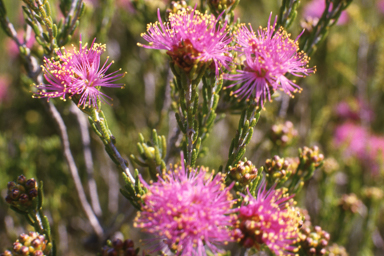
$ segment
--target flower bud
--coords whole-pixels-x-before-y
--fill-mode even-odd
[[[353,213],[353,214],[356,213],[361,210],[361,209],[363,205],[361,201],[362,200],[359,200],[355,194],[351,193],[352,194],[344,194],[340,199],[338,205],[345,211]]]
[[[24,184],[27,180],[25,176],[24,175],[20,175],[17,179],[17,183],[22,184]]]
[[[327,158],[324,160],[323,167],[324,172],[329,175],[333,173],[339,169],[339,165],[337,161],[334,158],[330,157],[332,158]]]
[[[16,187],[16,183],[12,181],[10,182],[8,182],[7,187],[9,191],[11,191]]]
[[[251,182],[257,177],[258,173],[258,172],[257,168],[253,165],[251,161],[247,161],[245,158],[245,162],[241,161],[239,161],[235,167],[231,168],[230,171],[230,176],[232,180],[236,181],[238,186],[243,188]]]
[[[6,198],[6,202],[16,208],[23,211],[33,210],[29,208],[37,205],[32,203],[33,199],[38,196],[38,189],[36,180],[32,178],[27,180],[25,176],[21,175],[17,178],[17,183],[12,181],[8,183],[8,190]]]
[[[269,133],[269,137],[275,146],[282,147],[286,147],[292,144],[297,137],[298,133],[296,129],[294,129],[293,123],[289,121],[284,122],[286,123],[282,123],[273,125]]]
[[[101,250],[101,256],[137,256],[136,250],[134,248],[134,243],[133,241],[128,239],[124,241],[121,240],[117,238],[116,238],[111,241],[107,241],[108,245],[104,246]]]
[[[346,250],[343,246],[340,246],[334,243],[334,245],[333,243],[331,247],[330,245],[327,249],[329,253],[328,256],[348,256],[348,254]]]
[[[271,159],[267,159],[265,163],[265,169],[266,177],[268,181],[268,184],[273,184],[277,182],[283,182],[287,180],[287,178],[291,175],[292,171],[289,161],[285,160],[284,158],[280,158],[280,157],[276,155]]]
[[[37,188],[37,183],[35,179],[34,178],[30,178],[32,179],[27,180],[25,186],[26,184],[26,187],[30,189],[35,188]]]
[[[166,13],[166,19],[168,20],[170,15],[173,14],[177,14],[183,11],[187,11],[187,10],[192,8],[190,6],[189,8],[186,2],[187,1],[182,0],[180,1],[171,1],[170,6],[170,8],[167,8]]]
[[[208,4],[211,10],[211,12],[217,15],[221,14],[224,10],[229,10],[229,8],[237,1],[235,0],[208,0]]]
[[[312,227],[309,223],[309,226],[301,229],[300,232],[301,233],[298,244],[299,244],[304,252],[308,255],[314,255],[319,256],[326,255],[327,251],[327,247],[329,242],[330,237],[329,233],[325,231],[319,226]],[[313,231],[310,230],[313,229]]]
[[[12,252],[7,250],[5,251],[3,252],[5,253],[0,254],[0,256],[12,256]]]
[[[382,189],[381,189],[377,187],[367,187],[369,188],[364,188],[362,193],[366,198],[371,200],[374,201],[378,201],[382,199],[384,194]]]

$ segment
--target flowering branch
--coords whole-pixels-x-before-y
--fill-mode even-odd
[[[146,142],[142,134],[139,134],[140,141],[137,145],[140,156],[140,158],[132,154],[130,155],[130,159],[137,164],[143,167],[148,167],[150,175],[153,180],[157,180],[157,175],[161,173],[161,171],[165,170],[166,166],[165,161],[163,160],[165,156],[167,151],[167,147],[166,140],[165,136],[158,136],[155,128],[152,132],[152,138],[151,142]]]
[[[280,12],[278,21],[277,25],[278,29],[281,26],[287,29],[290,27],[297,16],[297,9],[300,3],[300,0],[283,0],[282,4],[280,8]]]
[[[239,120],[238,129],[235,138],[233,138],[230,147],[228,156],[228,160],[226,166],[224,170],[227,171],[243,157],[246,151],[246,147],[249,143],[251,139],[253,134],[253,130],[257,123],[260,117],[261,108],[257,107],[257,103],[251,100],[246,109],[243,110],[241,116]]]
[[[43,249],[48,255],[56,256],[55,244],[52,239],[50,225],[47,217],[43,213],[42,209],[43,203],[43,184],[41,181],[39,186],[34,178],[27,180],[25,176],[21,175],[17,178],[17,182],[8,182],[8,190],[6,198],[6,202],[9,204],[11,209],[25,217],[27,221],[30,225],[34,227],[35,231],[45,236],[43,240],[46,245]],[[20,251],[21,247],[14,244],[14,251]]]
[[[65,18],[64,22],[60,22],[58,26],[58,32],[56,40],[59,46],[65,45],[70,39],[79,24],[79,20],[84,13],[85,9],[85,5],[83,4],[83,0],[72,0],[68,1],[64,0],[60,0],[60,8]]]
[[[302,47],[299,47],[310,56],[317,49],[317,45],[324,39],[325,39],[328,33],[329,28],[336,24],[338,19],[340,16],[343,10],[345,10],[353,0],[347,0],[343,1],[337,0],[326,0],[326,6],[324,11],[320,19],[309,35],[304,38],[301,42]]]
[[[101,103],[99,99],[97,100],[99,107],[99,111],[95,108],[91,108],[85,111],[91,115],[88,119],[92,127],[95,132],[100,138],[104,144],[106,151],[110,157],[114,162],[121,170],[124,173],[129,177],[130,181],[134,184],[135,180],[131,174],[128,166],[128,162],[121,155],[115,146],[116,140],[109,129],[106,117],[101,109]]]
[[[71,152],[66,126],[60,114],[52,103],[48,102],[42,102],[52,117],[59,129],[64,151],[64,155],[69,167],[79,198],[81,204],[96,234],[101,238],[103,233],[103,230],[98,220],[88,202],[83,188],[73,156]],[[0,11],[4,14],[0,20],[3,27],[6,32],[15,42],[19,47],[21,55],[23,56],[27,64],[28,70],[28,76],[38,84],[43,83],[43,77],[37,59],[31,55],[30,49],[25,46],[25,43],[21,43],[17,38],[17,34],[12,25],[5,16],[6,12],[2,2],[0,5],[1,6]],[[52,19],[47,16],[45,12],[50,13],[49,8],[49,4],[44,5],[39,1],[38,9],[34,6],[29,10],[30,14],[37,19],[39,23],[30,22],[26,20],[27,23],[32,26],[34,30],[40,30],[39,24],[41,23],[51,27],[52,23]],[[49,53],[52,53],[53,48],[45,45],[44,49]],[[39,16],[33,16],[37,11],[45,20],[39,20]],[[76,8],[79,18],[81,13],[78,4]],[[26,13],[27,7],[24,8]]]

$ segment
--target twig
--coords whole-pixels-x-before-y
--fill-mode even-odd
[[[92,122],[93,129],[103,142],[105,146],[107,152],[110,157],[115,163],[129,178],[133,185],[135,184],[135,180],[130,172],[128,166],[128,162],[122,157],[120,153],[117,149],[115,145],[115,138],[110,131],[108,127],[108,124],[104,115],[102,111],[99,112],[95,109],[93,109],[91,114]]]
[[[81,205],[89,220],[92,227],[99,238],[102,238],[104,233],[103,229],[100,224],[90,205],[87,200],[75,162],[71,152],[70,147],[67,131],[65,124],[60,114],[57,110],[55,106],[51,103],[43,101],[45,104],[58,127],[60,132],[60,136],[62,140],[64,152],[64,155],[68,164],[72,177],[74,181]]]
[[[172,137],[170,137],[168,144],[169,146],[167,151],[166,156],[164,159],[164,161],[167,165],[169,159],[174,151],[176,150],[176,143],[180,137],[181,131],[177,126],[174,130],[174,133]]]
[[[92,155],[90,144],[90,136],[88,128],[88,121],[84,114],[80,111],[78,107],[72,102],[70,109],[71,113],[75,115],[78,121],[79,125],[83,148],[84,157],[87,175],[87,179],[90,197],[93,210],[97,216],[101,216],[102,212],[99,200],[97,189],[97,185],[94,178],[94,175]]]

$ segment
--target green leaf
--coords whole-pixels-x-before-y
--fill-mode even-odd
[[[38,210],[40,210],[42,208],[43,204],[44,197],[43,192],[43,181],[40,181],[40,183],[38,187]]]

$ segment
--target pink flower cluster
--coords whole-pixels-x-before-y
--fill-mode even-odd
[[[106,49],[105,45],[95,43],[95,38],[89,48],[81,42],[78,51],[75,47],[71,52],[64,49],[56,51],[58,58],[49,59],[45,58],[43,68],[44,76],[48,84],[37,85],[38,92],[32,97],[39,98],[58,98],[65,100],[67,95],[70,99],[77,95],[78,106],[82,106],[83,108],[92,106],[97,108],[97,102],[99,99],[106,103],[106,98],[111,98],[99,90],[100,87],[107,87],[122,88],[123,84],[113,83],[123,77],[126,73],[119,73],[121,69],[106,75],[107,70],[109,69],[113,62],[108,63],[108,58],[100,68],[100,56]]]
[[[294,40],[290,39],[288,34],[282,27],[276,31],[277,16],[272,26],[271,25],[272,13],[269,18],[267,28],[261,28],[255,33],[252,28],[241,25],[237,31],[235,37],[238,44],[238,50],[243,58],[245,57],[244,66],[243,70],[237,70],[237,74],[228,74],[225,79],[237,82],[226,88],[237,87],[237,90],[232,92],[236,97],[245,98],[248,100],[252,97],[263,107],[264,103],[267,99],[271,102],[271,95],[274,91],[280,89],[292,97],[294,92],[302,90],[295,82],[288,79],[285,75],[290,74],[297,77],[303,77],[311,73],[315,72],[315,68],[308,68],[309,59],[305,53],[299,51],[298,42],[300,35]]]
[[[205,246],[215,254],[220,250],[216,246],[233,240],[232,233],[230,228],[234,223],[236,218],[235,211],[232,207],[235,201],[229,191],[233,185],[226,188],[222,174],[209,173],[204,169],[188,169],[183,165],[183,158],[181,167],[176,166],[151,185],[142,180],[143,185],[148,189],[148,193],[143,197],[144,203],[142,206],[142,211],[137,214],[134,225],[136,227],[141,228],[146,232],[154,234],[156,238],[164,242],[172,251],[178,255],[206,255]],[[160,245],[155,250],[161,249]]]
[[[233,40],[227,33],[227,24],[219,25],[215,15],[203,14],[196,10],[183,10],[176,14],[171,13],[169,19],[169,23],[163,23],[160,14],[160,10],[158,10],[158,16],[159,22],[148,25],[147,34],[143,33],[142,36],[150,45],[137,44],[145,48],[167,50],[167,53],[171,58],[174,63],[188,73],[198,62],[205,63],[213,63],[215,68],[215,73],[217,76],[222,67],[228,68],[228,64],[232,59],[228,53],[230,48],[229,43]]]
[[[248,191],[248,195],[244,195],[244,202],[239,211],[239,227],[235,232],[237,240],[246,248],[254,247],[259,249],[261,245],[265,245],[277,255],[295,255],[299,249],[294,244],[298,241],[299,235],[299,231],[300,215],[294,207],[292,196],[288,196],[283,189],[275,190],[276,185],[266,191],[266,184],[264,183],[259,188],[256,199]]]
[[[343,155],[344,158],[348,159],[352,157],[358,159],[362,164],[370,169],[372,174],[377,174],[382,164],[380,159],[384,159],[384,136],[372,134],[368,128],[360,124],[362,113],[368,122],[373,119],[373,113],[365,104],[355,100],[356,101],[342,102],[337,106],[336,111],[339,117],[346,121],[337,126],[334,132],[334,144],[342,149]]]

